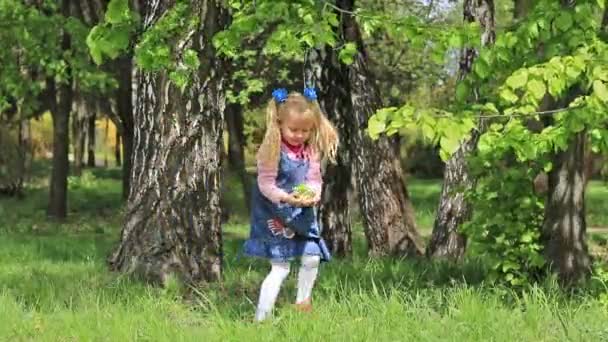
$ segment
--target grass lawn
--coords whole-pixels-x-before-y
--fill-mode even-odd
[[[118,169],[87,170],[81,178],[70,178],[70,213],[67,223],[61,225],[45,219],[47,193],[43,181],[33,182],[22,200],[0,198],[0,341],[265,341],[273,339],[327,341],[603,341],[608,340],[608,296],[592,289],[602,285],[598,282],[574,293],[564,293],[550,281],[516,292],[484,283],[484,266],[471,260],[457,266],[420,260],[371,259],[366,258],[360,224],[355,226],[355,256],[348,260],[336,260],[322,266],[318,284],[315,288],[315,308],[313,314],[301,314],[292,309],[290,303],[295,297],[295,266],[280,295],[274,320],[261,324],[251,322],[259,285],[268,269],[267,264],[238,257],[238,249],[248,231],[241,215],[235,215],[225,227],[225,278],[223,282],[195,289],[185,298],[179,284],[175,283],[163,289],[154,288],[107,271],[105,259],[118,237],[121,222],[120,173]],[[440,184],[431,180],[412,180],[408,186],[416,209],[417,221],[423,232],[430,232]],[[608,189],[600,183],[593,182],[588,193],[588,225],[608,227],[607,210]],[[241,210],[239,186],[232,178],[227,184],[228,201],[236,214]],[[592,241],[605,241],[598,235]]]

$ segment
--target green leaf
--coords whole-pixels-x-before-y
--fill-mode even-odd
[[[126,22],[130,19],[130,14],[128,0],[111,0],[108,5],[107,10],[105,16],[105,21],[111,24],[117,24],[121,23]]]
[[[492,131],[499,131],[503,129],[504,125],[499,123],[492,123],[489,128]]]
[[[188,85],[190,77],[189,73],[185,70],[181,69],[173,71],[169,74],[170,78],[181,91],[183,92],[187,85]]]
[[[608,90],[606,86],[606,84],[599,80],[595,80],[593,83],[593,87],[594,93],[600,100],[604,102],[608,102]]]
[[[533,239],[533,233],[529,231],[525,233],[524,233],[520,239],[520,241],[524,243],[528,243],[532,241]]]
[[[528,33],[530,38],[535,39],[539,36],[539,28],[537,23],[536,22],[532,22],[528,29]]]
[[[198,53],[195,50],[191,49],[187,49],[184,54],[184,63],[187,67],[187,68],[192,70],[196,70],[198,69],[200,65],[200,61],[198,57]]]
[[[503,272],[507,272],[510,270],[516,270],[520,269],[520,265],[510,260],[506,260],[503,264],[502,266],[502,270]]]
[[[468,84],[465,82],[459,82],[456,88],[456,99],[461,102],[465,102],[467,99],[469,95],[470,91]]]
[[[507,88],[505,88],[500,92],[500,96],[501,98],[509,103],[516,103],[519,98],[514,92]]]
[[[369,136],[373,139],[376,139],[385,131],[386,127],[386,123],[383,121],[379,120],[377,116],[375,115],[369,119],[368,124],[368,132]]]
[[[308,47],[312,47],[315,45],[315,41],[313,36],[312,33],[307,33],[303,35],[301,39]]]
[[[564,11],[556,18],[555,23],[557,28],[564,32],[568,31],[572,25],[573,23],[572,17],[570,13]]]
[[[484,110],[493,114],[499,114],[499,112],[495,104],[490,102],[487,102],[483,107]]]
[[[441,149],[445,151],[446,154],[451,155],[459,148],[460,144],[459,137],[455,135],[450,135],[452,136],[443,136],[440,140],[440,145]]]
[[[566,86],[566,80],[563,79],[565,78],[560,77],[557,77],[549,79],[549,92],[552,96],[556,98],[565,90]]]
[[[314,23],[314,19],[312,15],[309,13],[305,15],[304,16],[302,19],[303,19],[304,23],[310,25]]]
[[[546,87],[544,83],[538,80],[534,79],[527,83],[527,90],[531,93],[534,98],[538,100],[542,99],[546,92]]]
[[[449,39],[448,43],[450,47],[456,48],[460,48],[463,45],[462,38],[459,34],[452,34]]]
[[[489,75],[490,74],[490,70],[488,65],[485,61],[481,59],[477,59],[477,60],[474,64],[473,70],[474,69],[476,75],[482,79],[486,79]]]
[[[513,89],[516,89],[521,88],[527,83],[528,79],[528,74],[526,70],[521,70],[515,73],[506,80],[506,84]]]
[[[425,138],[429,139],[430,141],[434,140],[436,133],[435,135],[435,130],[432,126],[427,123],[423,123],[422,126],[422,132]]]
[[[105,42],[102,46],[103,52],[113,59],[115,58],[123,51],[129,46],[130,33],[128,29],[123,27],[123,28],[110,29],[105,36],[104,42]]]
[[[349,42],[351,43],[346,43],[339,53],[339,58],[341,62],[347,65],[349,65],[353,63],[355,54],[357,53],[357,47],[355,43]]]
[[[93,27],[86,39],[86,43],[89,49],[89,53],[90,53],[93,60],[99,66],[103,61],[103,55],[101,49],[99,45],[99,40],[102,33],[102,27],[97,25],[97,26]]]
[[[608,81],[608,69],[603,66],[598,66],[594,67],[592,72],[592,76],[594,79],[598,79],[604,81]]]

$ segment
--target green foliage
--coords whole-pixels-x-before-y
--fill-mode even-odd
[[[113,59],[124,53],[133,54],[138,67],[149,72],[166,71],[175,85],[183,91],[191,82],[193,76],[201,64],[200,57],[195,49],[189,48],[187,44],[192,44],[192,36],[198,28],[200,20],[196,15],[192,4],[187,1],[178,1],[163,14],[161,18],[148,27],[138,31],[142,24],[138,13],[129,9],[128,0],[111,0],[103,22],[95,26],[90,32],[87,38],[87,42],[91,55],[97,64],[102,64],[104,57]]]
[[[39,113],[38,94],[48,86],[48,79],[61,83],[72,80],[78,84],[82,91],[97,91],[104,92],[113,87],[113,80],[91,63],[85,43],[88,27],[74,16],[64,16],[55,2],[45,1],[35,5],[26,5],[23,1],[9,0],[0,0],[0,21],[2,28],[0,32],[0,80],[0,113],[14,106],[22,119]],[[69,36],[69,49],[62,44],[64,33]]]
[[[572,6],[562,7],[558,1],[543,0],[537,3],[533,11],[513,29],[499,34],[493,46],[480,48],[471,73],[456,87],[456,100],[448,110],[415,108],[410,105],[381,109],[369,121],[369,133],[374,139],[381,134],[399,133],[402,127],[418,128],[427,139],[440,145],[442,158],[446,160],[456,149],[459,142],[466,138],[471,128],[477,127],[480,117],[485,117],[474,163],[468,163],[479,182],[468,196],[474,207],[474,217],[464,230],[475,247],[470,252],[485,255],[494,260],[492,275],[499,280],[518,286],[530,280],[543,264],[538,234],[542,212],[542,203],[532,193],[531,179],[540,169],[551,170],[550,157],[555,152],[566,149],[573,135],[584,130],[591,132],[594,151],[608,151],[604,126],[608,118],[608,45],[599,37],[601,18],[595,13],[602,13],[603,6],[596,1],[578,1]],[[551,119],[541,132],[531,132],[526,127],[527,120],[541,118],[536,112],[547,97],[566,109],[551,113]],[[453,37],[453,43],[461,40]],[[508,165],[508,171],[502,171]]]
[[[134,11],[129,10],[129,0],[111,0],[108,5],[103,22],[98,24],[92,28],[87,37],[86,42],[94,62],[98,65],[102,64],[104,56],[113,59],[117,57],[128,50],[130,46],[130,41],[139,22],[138,14]]]
[[[469,136],[470,132],[475,126],[471,113],[467,113],[469,116],[458,117],[448,112],[441,110],[432,108],[428,109],[421,109],[415,108],[409,105],[406,105],[400,108],[390,107],[381,109],[375,115],[371,117],[368,123],[368,134],[374,139],[378,138],[380,134],[392,135],[404,131],[402,130],[419,128],[423,137],[433,144],[437,144],[441,147],[440,151],[440,155],[443,160],[447,160],[450,155],[457,150],[463,140]]]
[[[61,51],[60,50],[59,33],[56,28],[61,26],[61,17],[55,14],[53,7],[45,7],[44,9],[54,14],[45,16],[36,8],[25,6],[21,1],[9,0],[0,0],[0,22],[3,26],[0,30],[0,62],[1,66],[0,71],[0,112],[4,111],[18,100],[24,114],[30,113],[36,106],[36,102],[32,101],[44,86],[44,82],[38,78],[34,79],[28,74],[24,74],[23,70],[43,72],[43,76],[59,74],[65,70],[65,61],[59,59]]]
[[[599,297],[598,301],[604,306],[604,308],[608,309],[608,269],[605,264],[599,262],[595,262],[593,266],[593,275],[592,279],[596,284],[599,291]]]
[[[492,158],[477,157],[471,164],[480,163],[474,176],[477,180],[475,187],[467,193],[467,197],[474,209],[472,219],[463,225],[462,230],[470,240],[469,253],[486,257],[490,265],[489,280],[503,282],[516,288],[538,280],[545,262],[542,253],[542,245],[539,238],[542,227],[544,206],[541,198],[534,194],[533,180],[539,168],[526,168],[516,164],[507,165],[504,161],[505,155],[494,154]],[[512,155],[513,151],[503,151]]]
[[[340,18],[346,15],[339,12],[331,2],[306,0],[302,1],[249,0],[251,1],[229,1],[233,18],[230,27],[215,36],[213,42],[217,50],[240,66],[239,74],[233,75],[234,83],[240,86],[228,95],[231,102],[247,103],[250,96],[258,93],[266,84],[259,75],[261,58],[276,59],[276,63],[285,64],[304,61],[307,50],[313,48],[323,49],[327,47],[333,48],[342,62],[346,64],[352,63],[358,51],[355,43],[343,41],[340,35]],[[372,39],[379,31],[387,33],[386,40],[396,44],[403,44],[410,52],[407,57],[415,56],[419,51],[422,56],[432,55],[441,62],[449,49],[462,42],[478,40],[478,34],[473,25],[446,30],[440,23],[428,24],[420,16],[418,11],[404,11],[402,5],[399,11],[391,12],[372,2],[363,2],[355,10],[356,19],[366,38]],[[454,31],[461,39],[457,41],[452,38]],[[424,65],[425,56],[416,65]],[[420,6],[412,3],[412,7]],[[382,50],[377,54],[382,56]],[[438,69],[431,67],[427,70]]]
[[[321,6],[321,2],[311,1],[229,1],[232,17],[231,25],[225,30],[216,34],[212,42],[219,53],[230,60],[234,68],[230,70],[232,79],[227,97],[229,101],[247,104],[251,96],[260,93],[273,81],[287,83],[294,77],[290,74],[289,63],[303,61],[307,49],[314,47],[336,46],[337,42],[334,31],[338,23],[337,15]]]

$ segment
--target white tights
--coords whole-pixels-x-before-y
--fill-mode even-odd
[[[271,269],[261,286],[260,295],[255,317],[256,321],[261,321],[267,318],[271,313],[282,284],[289,273],[290,269],[290,262],[271,262]],[[320,256],[312,256],[304,255],[301,260],[301,266],[298,273],[298,278],[296,303],[301,303],[310,300],[313,286],[317,276],[320,260]]]

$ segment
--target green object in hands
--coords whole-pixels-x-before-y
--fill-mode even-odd
[[[312,198],[315,196],[315,192],[307,185],[303,183],[302,183],[293,188],[294,193],[299,196],[302,197],[308,198]]]

